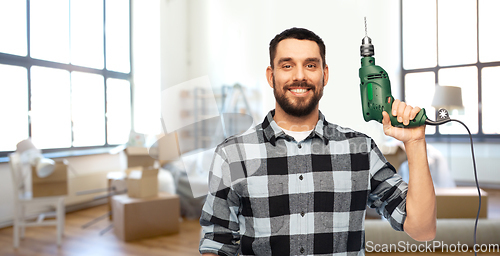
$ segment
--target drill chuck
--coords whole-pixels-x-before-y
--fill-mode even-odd
[[[365,36],[362,40],[362,42],[360,48],[360,55],[363,57],[370,57],[374,56],[374,47],[371,42],[371,38],[367,36]]]

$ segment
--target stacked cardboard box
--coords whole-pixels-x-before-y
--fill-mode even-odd
[[[158,175],[159,169],[153,168],[134,167],[126,170],[129,172],[127,179],[127,191],[129,197],[137,198],[141,198],[157,196],[158,192]]]
[[[35,166],[32,169],[32,196],[35,197],[61,196],[68,194],[68,174],[67,172],[68,166],[66,161],[56,161],[55,167],[53,173],[46,177],[42,178],[38,177]]]
[[[113,226],[115,234],[123,241],[128,241],[159,236],[174,234],[179,232],[180,204],[178,196],[166,193],[159,193],[158,196],[145,198],[132,198],[125,194],[121,195],[116,195],[112,197]]]
[[[130,146],[125,149],[125,152],[127,157],[127,161],[128,167],[134,167],[139,166],[146,167],[151,167],[155,165],[155,159],[150,155],[147,147],[131,146]]]
[[[477,189],[476,187],[458,187],[454,188],[435,188],[437,209],[437,218],[476,218],[478,208],[479,200]],[[479,218],[487,218],[488,193],[481,189],[482,202]]]

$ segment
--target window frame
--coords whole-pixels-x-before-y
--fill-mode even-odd
[[[105,135],[105,144],[100,146],[69,147],[65,148],[59,148],[41,149],[42,153],[48,157],[60,157],[98,154],[108,152],[112,149],[122,145],[123,144],[108,144],[107,117],[106,118],[107,108],[107,79],[111,78],[127,80],[130,84],[130,97],[131,129],[134,130],[133,103],[133,70],[132,39],[133,35],[132,26],[132,1],[128,0],[129,10],[129,65],[130,65],[128,73],[109,70],[106,67],[106,30],[105,26],[106,22],[106,0],[103,0],[103,44],[104,64],[102,69],[98,69],[75,65],[70,63],[62,63],[32,58],[30,50],[30,1],[26,0],[26,19],[27,49],[26,56],[22,56],[0,52],[0,64],[23,67],[27,69],[28,111],[31,111],[31,103],[30,99],[31,91],[31,67],[36,66],[60,69],[70,72],[76,71],[86,73],[102,75],[104,82],[104,110],[103,114],[105,119],[104,131]],[[0,162],[7,162],[9,154],[15,151],[0,151]],[[32,134],[31,118],[27,112],[28,124],[28,134],[30,138]]]
[[[403,35],[404,31],[403,26],[403,0],[400,0],[400,45],[401,81],[402,87],[401,94],[401,98],[406,99],[406,91],[405,76],[412,73],[433,72],[434,74],[435,84],[438,84],[438,76],[439,70],[448,68],[469,67],[476,67],[478,71],[478,132],[471,135],[475,141],[484,142],[495,142],[500,143],[500,134],[484,134],[482,130],[482,80],[482,69],[488,67],[500,67],[500,61],[488,62],[480,62],[479,57],[480,38],[479,35],[479,0],[476,0],[476,16],[477,52],[477,58],[475,63],[467,64],[452,65],[440,66],[438,59],[435,67],[409,69],[405,69],[403,65],[404,55],[404,48]],[[455,142],[469,142],[469,136],[464,127],[464,134],[442,134],[439,130],[439,126],[436,126],[435,134],[426,134],[426,140],[434,142],[448,142],[452,140]],[[439,13],[438,4],[438,0],[436,0],[436,54],[439,50],[437,46],[439,38],[438,29],[438,17]],[[437,53],[437,58],[439,57]]]

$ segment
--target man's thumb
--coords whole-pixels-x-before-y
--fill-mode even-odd
[[[383,118],[382,122],[384,131],[386,135],[390,135],[388,133],[390,132],[391,126],[389,114],[385,111],[382,112]]]

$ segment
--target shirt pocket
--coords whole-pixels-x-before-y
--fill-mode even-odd
[[[275,234],[284,226],[285,219],[290,215],[288,190],[283,183],[277,183],[275,184],[264,185],[260,184],[248,185],[249,198],[251,210],[253,218],[254,226],[257,237]]]

